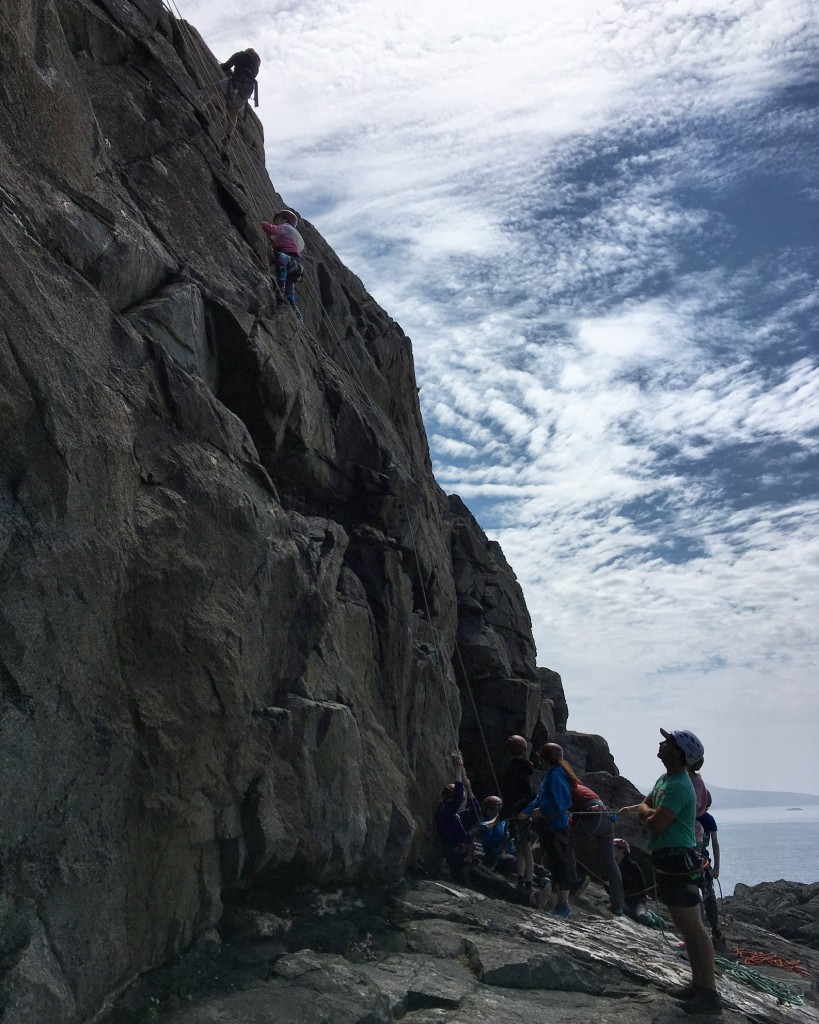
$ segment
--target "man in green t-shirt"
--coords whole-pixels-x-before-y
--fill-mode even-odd
[[[685,1012],[691,1014],[719,1014],[722,1008],[721,999],[716,989],[713,946],[702,921],[700,909],[700,882],[702,870],[696,852],[695,818],[697,798],[686,767],[700,759],[704,753],[703,744],[689,730],[661,731],[664,738],[659,747],[658,756],[666,770],[642,803],[621,809],[620,813],[636,812],[650,833],[649,846],[659,894],[684,940],[692,972],[692,983],[678,992]]]

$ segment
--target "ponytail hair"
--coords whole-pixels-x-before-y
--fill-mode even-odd
[[[582,784],[569,763],[565,758],[561,758],[556,762],[564,771],[568,777],[570,788],[573,789]]]

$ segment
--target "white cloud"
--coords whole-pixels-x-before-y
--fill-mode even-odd
[[[211,0],[194,0],[183,9],[220,57],[252,42],[263,56],[260,90],[270,176],[287,200],[312,220],[411,338],[438,480],[467,499],[522,578],[542,661],[563,673],[575,728],[604,732],[622,769],[650,780],[658,725],[695,724],[709,747],[709,766],[716,783],[819,791],[815,737],[819,594],[817,451],[819,392],[815,263],[800,220],[815,216],[816,179],[810,161],[818,114],[799,92],[810,79],[819,36],[810,0],[577,0],[572,4],[523,0],[500,11],[488,0],[378,4],[373,0],[270,2],[244,18]],[[750,743],[768,736],[788,747],[791,758],[759,769]]]

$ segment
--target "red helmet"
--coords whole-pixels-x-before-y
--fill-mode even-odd
[[[516,734],[508,737],[505,743],[506,750],[511,754],[516,756],[525,755],[528,748],[528,744],[525,738]]]
[[[550,742],[545,744],[540,748],[539,755],[542,760],[551,763],[564,759],[564,752],[562,747],[555,743]]]

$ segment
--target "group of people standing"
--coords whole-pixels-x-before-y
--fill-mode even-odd
[[[716,824],[708,811],[710,796],[699,773],[705,755],[702,743],[690,730],[663,731],[658,756],[666,770],[642,802],[618,810],[617,815],[637,815],[649,832],[648,847],[655,884],[649,885],[626,840],[614,837],[614,815],[598,794],[580,781],[558,744],[552,742],[542,745],[537,756],[543,773],[536,796],[531,787],[536,765],[528,758],[528,742],[520,735],[509,736],[505,745],[509,758],[498,781],[500,794],[487,796],[480,805],[472,792],[460,752],[453,755],[455,781],[446,787],[436,813],[436,828],[452,877],[469,885],[474,856],[473,832],[482,841],[483,866],[513,872],[518,893],[532,896],[531,905],[543,905],[534,895],[546,888],[532,848],[537,840],[550,876],[555,899],[553,913],[566,921],[571,917],[570,898],[582,890],[589,878],[578,870],[578,862],[595,848],[607,888],[611,912],[618,917],[625,914],[647,925],[663,921],[645,907],[647,892],[655,887],[682,936],[692,971],[691,983],[675,994],[688,1014],[718,1014],[722,1003],[714,981],[714,943],[722,941],[712,883],[720,871]],[[703,907],[712,931],[710,938],[703,922]],[[711,843],[713,862],[702,854]]]
[[[604,865],[612,912],[619,916],[625,912],[625,895],[615,852],[612,815],[598,794],[581,782],[556,742],[541,746],[537,758],[544,772],[537,793],[533,797],[532,780],[536,765],[527,757],[528,743],[523,736],[511,735],[505,744],[509,759],[499,779],[500,794],[487,796],[479,805],[465,776],[461,754],[453,755],[456,779],[444,792],[436,816],[437,831],[451,872],[457,880],[467,880],[474,854],[471,832],[475,827],[483,849],[485,865],[514,873],[517,890],[526,896],[543,888],[541,872],[537,873],[533,849],[536,841],[543,853],[556,899],[554,913],[567,920],[571,915],[570,896],[581,892],[589,878],[577,870],[577,854],[595,846]]]

